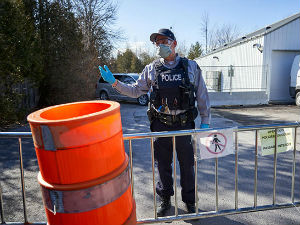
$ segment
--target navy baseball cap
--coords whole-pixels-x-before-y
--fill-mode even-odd
[[[153,42],[157,41],[156,40],[157,35],[160,35],[168,37],[169,39],[176,40],[174,35],[172,31],[168,29],[162,28],[164,29],[161,29],[157,32],[159,33],[152,33],[150,37],[150,41]]]

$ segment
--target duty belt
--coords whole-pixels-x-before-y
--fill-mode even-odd
[[[171,115],[157,112],[155,109],[151,108],[148,112],[148,115],[150,122],[154,120],[156,118],[160,120],[163,123],[170,126],[176,124],[176,123],[180,123],[183,127],[184,126],[189,122],[190,122],[194,121],[198,114],[198,112],[196,108],[186,111],[186,112],[175,115]]]

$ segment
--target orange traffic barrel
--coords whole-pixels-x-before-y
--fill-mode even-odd
[[[85,101],[53,106],[36,111],[28,116],[33,138],[40,171],[38,178],[41,187],[44,204],[49,225],[131,225],[136,224],[135,203],[132,197],[130,180],[128,168],[128,157],[125,152],[124,147],[119,103],[110,101]]]
[[[48,107],[31,113],[27,118],[30,124],[39,166],[42,178],[47,182],[53,184],[74,184],[92,180],[108,174],[120,167],[125,160],[125,156],[119,103],[110,101],[89,101],[70,103]]]
[[[121,166],[109,174],[97,179],[82,183],[65,185],[53,185],[46,182],[39,172],[38,179],[41,187],[44,204],[46,209],[46,213],[49,225],[131,225],[136,225],[136,215],[135,202],[132,198],[128,164],[128,156]]]

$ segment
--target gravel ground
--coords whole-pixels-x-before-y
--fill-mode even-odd
[[[222,127],[285,123],[299,121],[300,113],[299,108],[293,105],[267,105],[269,106],[212,108],[212,127]],[[20,185],[20,173],[18,157],[18,139],[0,139],[0,168],[1,174],[0,178],[3,196],[4,213],[6,222],[23,221],[23,209]],[[137,213],[138,219],[153,218],[153,195],[151,157],[149,140],[137,140],[133,142],[134,190],[135,197],[137,204]],[[281,225],[300,224],[300,208],[293,208],[241,214],[202,219],[195,221],[178,221],[169,224],[220,224],[224,225],[231,224],[235,225],[244,224],[276,224]],[[239,137],[239,207],[253,207],[254,175],[254,132],[240,132]],[[30,222],[47,221],[42,204],[40,189],[36,179],[38,168],[36,157],[31,139],[22,139],[23,155],[25,172],[28,219]],[[215,209],[215,161],[211,159],[198,161],[199,203],[199,211],[210,211]],[[234,154],[219,159],[219,210],[234,209]],[[146,114],[146,107],[128,103],[121,103],[123,134],[149,132],[149,124]],[[272,204],[273,184],[273,156],[258,157],[258,205]],[[292,151],[278,155],[276,203],[290,203],[291,189]],[[297,151],[295,202],[300,200],[300,155]],[[180,214],[185,214],[185,208],[180,195],[180,177],[177,173],[177,196]],[[17,127],[14,131],[30,131],[28,125]],[[127,153],[128,151],[128,142],[124,142]],[[170,215],[174,214],[174,207],[172,207]],[[198,118],[195,125],[199,126],[200,122]],[[174,205],[174,197],[171,204]],[[177,164],[178,174],[179,169]]]

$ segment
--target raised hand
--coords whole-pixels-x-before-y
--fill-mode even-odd
[[[209,124],[201,124],[200,126],[200,130],[201,129],[209,128]]]
[[[111,84],[115,83],[116,79],[115,78],[109,69],[105,64],[104,66],[104,70],[100,65],[99,68],[101,75],[105,81],[109,83],[110,84]]]

